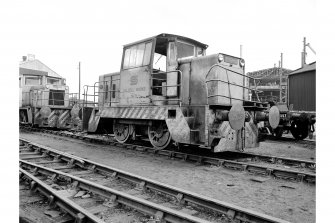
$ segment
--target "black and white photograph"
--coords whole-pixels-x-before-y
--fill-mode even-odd
[[[1,10],[1,20],[4,55],[13,66],[9,75],[13,84],[4,88],[5,99],[11,101],[3,107],[5,123],[1,135],[12,143],[2,144],[11,150],[3,159],[3,187],[4,203],[1,209],[9,211],[1,222],[44,223],[88,223],[92,222],[143,223],[165,222],[266,223],[299,223],[332,222],[322,213],[331,211],[331,200],[334,194],[329,178],[333,175],[330,163],[335,152],[328,153],[332,146],[332,79],[327,79],[327,72],[316,70],[317,54],[329,43],[320,39],[321,23],[330,32],[329,23],[318,22],[317,6],[322,5],[315,0],[263,0],[153,1],[149,0],[97,1],[32,1],[5,3]],[[14,86],[19,80],[19,89]]]

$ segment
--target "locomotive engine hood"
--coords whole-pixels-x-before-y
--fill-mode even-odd
[[[232,56],[219,53],[206,56],[178,59],[178,68],[183,72],[183,86],[185,89],[189,93],[183,96],[186,103],[186,97],[191,99],[190,104],[197,105],[203,104],[214,105],[219,105],[231,107],[234,104],[242,104],[247,97],[248,92],[244,88],[247,82],[244,76],[244,60],[233,56]]]

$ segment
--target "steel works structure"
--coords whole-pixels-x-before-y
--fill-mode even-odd
[[[258,79],[250,79],[249,83],[251,88],[257,87],[258,95],[255,94],[255,92],[252,92],[251,98],[256,101],[259,99],[260,101],[265,102],[273,101],[274,102],[280,102],[280,85],[283,91],[282,94],[282,101],[284,104],[287,100],[287,82],[288,74],[292,71],[286,68],[276,67],[272,68],[264,69],[247,73],[248,76],[255,78],[260,78]],[[282,82],[280,82],[280,76],[282,76]]]

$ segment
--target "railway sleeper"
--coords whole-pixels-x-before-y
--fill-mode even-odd
[[[43,161],[39,161],[33,163],[40,165],[43,164],[61,163],[60,162],[60,160],[45,160]]]
[[[315,185],[316,179],[317,178],[310,176],[307,175],[305,178],[305,181],[308,183],[312,183],[310,184],[314,183]]]
[[[29,152],[22,152],[20,151],[19,155],[21,156],[32,155],[37,155],[41,153],[37,151]]]
[[[276,178],[284,179],[289,180],[300,182],[302,182],[305,176],[306,175],[293,173],[290,172],[280,171],[277,170],[273,172],[273,174],[275,177]]]
[[[234,163],[229,161],[226,161],[222,163],[222,166],[226,168],[231,169],[243,171],[245,171],[247,167],[247,165],[245,164]]]
[[[202,163],[211,165],[219,167],[220,165],[221,167],[223,163],[224,162],[217,159],[213,159],[204,157],[202,160]]]
[[[272,169],[261,167],[253,166],[249,166],[245,169],[249,172],[255,174],[267,176],[271,175],[272,171]]]
[[[148,148],[146,147],[141,146],[137,146],[135,149],[135,150],[143,152],[146,152]]]
[[[23,160],[24,160],[39,159],[44,158],[47,156],[45,155],[40,155],[36,156],[26,157],[20,158]]]

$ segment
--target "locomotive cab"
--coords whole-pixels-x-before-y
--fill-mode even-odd
[[[177,37],[173,35],[166,34],[162,34],[154,38],[151,38],[138,42],[130,44],[124,46],[123,60],[121,65],[120,78],[120,104],[123,105],[131,104],[152,105],[177,104],[181,101],[181,88],[180,90],[182,76],[180,70],[178,73],[178,59],[189,57],[195,57],[205,55],[205,51],[207,46],[196,41],[182,37]]]

